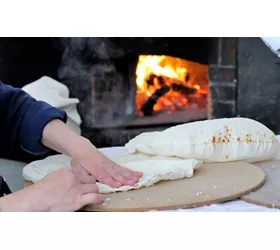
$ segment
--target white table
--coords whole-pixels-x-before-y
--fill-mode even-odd
[[[280,209],[272,209],[252,204],[239,200],[235,200],[233,201],[201,207],[189,209],[185,209],[169,210],[169,212],[228,212],[280,212]],[[8,160],[0,159],[0,172],[8,183],[13,193],[14,192],[21,189],[23,185],[24,180],[21,173],[23,168],[26,164],[21,162],[12,161]],[[114,147],[110,148],[103,148],[99,150],[108,155],[114,155],[126,152],[124,147]],[[280,140],[280,134],[276,137]]]

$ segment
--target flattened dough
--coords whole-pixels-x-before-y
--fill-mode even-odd
[[[202,165],[202,161],[198,161],[194,159],[183,159],[172,157],[158,156],[154,157],[141,154],[130,155],[125,153],[124,155],[112,156],[107,156],[113,161],[123,166],[132,170],[143,172],[143,176],[135,186],[125,186],[118,188],[112,188],[101,183],[97,183],[100,193],[110,193],[120,191],[126,191],[151,186],[162,180],[172,180],[184,178],[189,178],[193,176],[193,171]],[[70,168],[70,158],[64,155],[58,155],[54,156],[50,156],[43,160],[32,162],[23,168],[23,177],[28,181],[35,183],[42,179],[52,172],[62,168]]]
[[[200,121],[174,126],[161,132],[154,133],[154,132],[141,134],[128,142],[125,146],[129,153],[141,153],[151,155],[175,156],[187,159],[192,158],[201,160],[205,162],[224,162],[237,161],[256,162],[274,159],[277,155],[279,149],[278,142],[274,133],[264,125],[254,120],[246,118],[225,118],[219,119]]]

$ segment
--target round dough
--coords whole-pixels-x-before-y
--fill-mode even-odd
[[[107,185],[101,183],[97,183],[100,193],[110,193],[122,191],[126,191],[151,186],[162,180],[172,180],[186,178],[191,178],[195,169],[199,168],[202,164],[202,161],[198,161],[194,159],[183,159],[172,157],[159,156],[153,157],[141,154],[132,155],[126,154],[122,155],[114,156],[107,156],[113,161],[131,170],[143,172],[143,176],[138,180],[140,181],[133,186],[123,186],[119,188],[113,188]],[[46,159],[32,162],[23,168],[23,172],[22,174],[25,180],[35,183],[39,181],[51,173],[62,168],[71,168],[70,165],[71,161],[69,157],[64,155],[49,156]]]

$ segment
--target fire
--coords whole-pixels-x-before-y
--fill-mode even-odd
[[[206,106],[207,99],[208,79],[208,67],[200,64],[177,58],[166,56],[141,55],[139,58],[136,73],[136,82],[137,86],[136,101],[136,106],[138,114],[143,115],[150,115],[162,111],[166,111],[169,113],[179,110],[194,107],[200,108]]]

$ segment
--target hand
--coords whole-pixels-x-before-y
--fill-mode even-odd
[[[142,173],[132,171],[113,162],[97,150],[90,142],[73,131],[66,125],[62,122],[58,120],[54,120],[47,124],[43,131],[42,144],[52,149],[71,157],[72,161],[71,165],[74,172],[79,174],[90,175],[100,182],[116,188],[126,185],[132,186],[137,183],[142,175]]]
[[[85,206],[91,204],[101,204],[104,200],[104,196],[98,193],[98,188],[93,177],[86,175],[75,175],[70,169],[61,169],[52,173],[39,182],[15,193],[5,196],[0,199],[0,207],[1,211],[34,211],[38,212],[40,211],[51,212],[55,211],[58,212],[62,211],[66,212],[71,211],[76,211]]]
[[[117,188],[125,185],[132,186],[136,184],[140,180],[138,179],[142,176],[142,172],[135,172],[124,167],[120,166],[112,161],[103,154],[98,151],[89,141],[85,141],[84,144],[77,148],[75,154],[71,156],[72,158],[71,166],[74,172],[81,174],[85,174],[87,173],[93,176],[97,180],[102,183],[106,184],[112,187]]]

